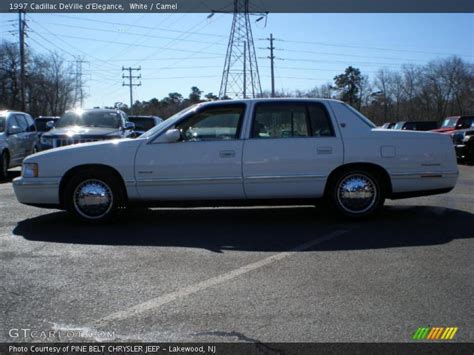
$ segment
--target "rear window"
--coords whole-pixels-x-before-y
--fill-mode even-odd
[[[153,118],[141,117],[129,117],[129,121],[134,123],[135,125],[135,129],[139,131],[147,131],[154,127],[155,125],[155,121]]]
[[[47,122],[50,120],[44,119],[36,119],[35,122],[35,124],[37,131],[41,132],[45,132],[49,130],[48,126],[47,128]]]
[[[5,121],[6,121],[5,117],[0,116],[0,132],[4,132],[5,130]]]

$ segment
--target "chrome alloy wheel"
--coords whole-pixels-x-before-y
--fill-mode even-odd
[[[90,219],[99,219],[109,213],[112,208],[114,200],[113,194],[111,189],[107,184],[100,180],[94,179],[88,179],[79,184],[74,191],[73,198],[74,207],[79,214],[85,218]]]
[[[371,209],[376,202],[378,195],[377,186],[371,178],[363,174],[356,173],[348,175],[342,179],[337,187],[337,200],[341,207],[348,212],[354,214],[361,214]]]

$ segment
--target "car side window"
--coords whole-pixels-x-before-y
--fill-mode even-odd
[[[306,137],[310,136],[306,107],[302,105],[274,104],[260,104],[256,106],[252,130],[252,138],[281,138],[302,137]]]
[[[310,117],[311,129],[313,137],[331,137],[335,135],[333,127],[329,116],[326,110],[322,104],[308,104],[308,110]]]
[[[15,116],[19,127],[20,127],[22,132],[26,132],[28,129],[28,124],[24,115],[22,115],[16,114]]]
[[[14,127],[20,127],[15,115],[12,115],[8,118],[7,123],[7,132],[10,133]]]
[[[182,135],[182,141],[214,141],[238,139],[240,130],[241,123],[245,107],[244,105],[234,105],[232,106],[219,106],[206,109],[193,115],[176,125],[176,128],[180,130]]]

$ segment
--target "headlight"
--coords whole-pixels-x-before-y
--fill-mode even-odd
[[[463,138],[463,142],[466,143],[474,136],[468,135],[467,135]]]
[[[48,137],[41,136],[40,141],[41,144],[46,145],[51,145],[52,143],[52,138]]]
[[[24,163],[22,167],[22,176],[27,178],[38,177],[39,170],[38,169],[38,164],[36,163]]]

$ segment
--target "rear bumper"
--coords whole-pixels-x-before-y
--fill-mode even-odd
[[[445,193],[450,191],[455,187],[459,175],[458,171],[443,171],[439,172],[430,172],[408,173],[391,174],[392,193],[388,197],[394,199],[431,195]]]
[[[27,178],[19,177],[13,180],[13,188],[17,199],[20,203],[37,206],[59,206],[60,203],[59,198],[59,188],[60,178]]]

